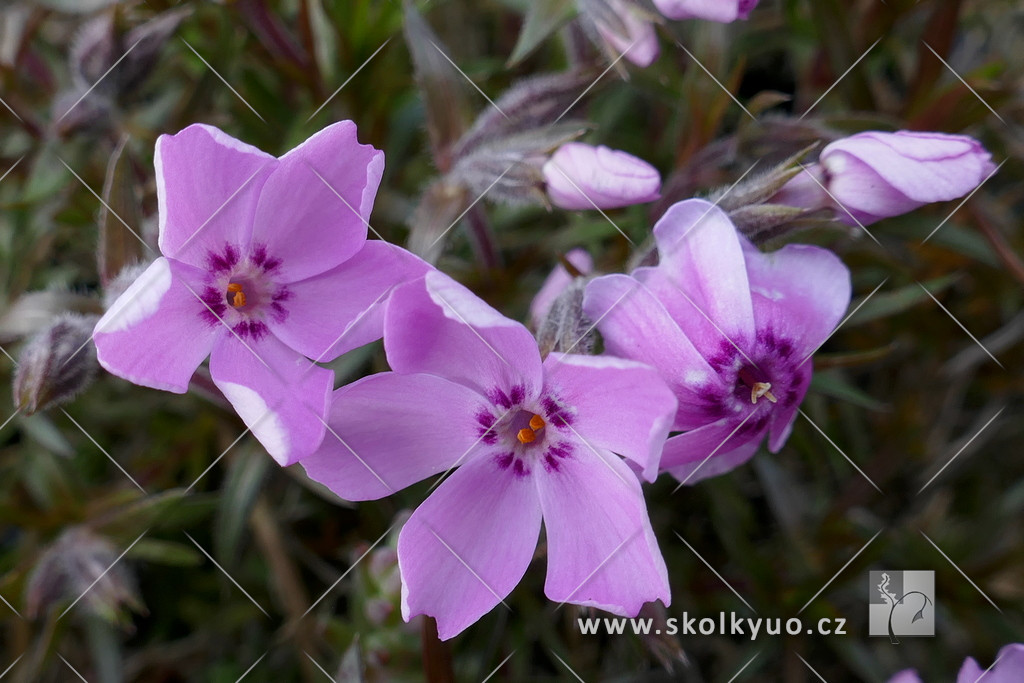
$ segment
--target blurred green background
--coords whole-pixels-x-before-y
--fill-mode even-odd
[[[873,226],[878,243],[839,225],[815,225],[772,242],[809,241],[834,248],[852,269],[856,306],[872,294],[816,357],[814,386],[787,446],[732,473],[676,492],[668,478],[648,487],[651,516],[669,568],[674,598],[666,616],[750,613],[725,581],[764,617],[846,618],[847,636],[711,637],[582,636],[575,622],[586,611],[543,598],[544,548],[509,602],[445,645],[400,620],[394,554],[395,518],[424,498],[429,481],[378,503],[342,504],[291,469],[278,468],[198,373],[195,392],[179,397],[102,375],[73,403],[30,414],[10,395],[10,382],[23,342],[62,312],[102,313],[101,290],[126,262],[155,256],[156,204],[151,152],[157,136],[202,121],[278,155],[332,121],[353,119],[363,140],[385,151],[388,166],[371,223],[385,238],[404,245],[420,195],[447,168],[427,125],[465,126],[490,105],[453,67],[441,81],[456,90],[442,112],[418,89],[398,0],[240,0],[225,2],[44,0],[5,3],[0,10],[0,373],[0,676],[11,681],[176,681],[483,681],[653,681],[883,681],[900,669],[916,666],[926,681],[951,681],[966,655],[989,664],[1002,644],[1024,641],[1024,443],[1022,353],[1024,82],[1024,7],[1011,0],[763,0],[749,21],[726,26],[695,21],[661,24],[662,57],[647,70],[605,61],[563,26],[577,10],[565,0],[434,0],[416,7],[451,60],[492,100],[525,76],[587,66],[597,82],[572,109],[570,119],[590,122],[584,140],[626,150],[656,165],[666,180],[663,203],[609,213],[634,242],[642,243],[665,204],[735,182],[756,160],[762,170],[811,143],[866,129],[959,131],[980,138],[1002,168],[971,199],[923,209]],[[449,234],[438,264],[505,313],[524,320],[528,302],[561,253],[583,245],[606,271],[622,271],[632,246],[603,216],[483,202],[470,217],[489,228],[491,259],[463,224]],[[867,638],[868,570],[932,569],[938,586],[936,638]],[[379,343],[335,361],[339,384],[386,368]],[[510,65],[530,5],[550,10],[554,31],[537,33],[537,48]],[[878,492],[844,459],[844,454],[878,485]],[[749,118],[723,86],[752,112]]]

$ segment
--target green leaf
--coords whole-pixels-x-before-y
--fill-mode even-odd
[[[226,481],[220,493],[214,524],[214,552],[222,564],[234,564],[246,527],[250,511],[259,492],[271,459],[255,452],[244,452],[230,462]]]
[[[931,300],[927,292],[936,295],[953,284],[959,279],[959,275],[954,274],[933,279],[920,284],[916,283],[888,292],[880,292],[869,297],[864,304],[857,308],[860,303],[865,301],[864,297],[851,305],[856,311],[844,325],[844,327],[851,327],[878,319],[892,316],[910,309],[923,302]],[[921,284],[929,291],[923,291]]]
[[[37,0],[39,5],[62,12],[77,14],[88,14],[113,5],[117,4],[118,0]]]
[[[851,383],[840,373],[836,371],[827,371],[825,372],[816,372],[812,378],[810,389],[818,393],[850,403],[869,410],[878,411],[886,411],[890,409],[889,405],[871,396]]]
[[[112,536],[123,536],[136,535],[154,527],[165,529],[180,528],[208,515],[214,503],[206,496],[190,493],[184,489],[176,489],[143,497],[112,512],[97,525],[97,530]]]
[[[97,256],[101,282],[107,284],[117,276],[125,266],[137,262],[142,255],[142,244],[136,235],[141,227],[142,215],[134,175],[134,165],[128,145],[129,139],[127,135],[122,138],[109,161],[102,195],[104,199],[98,219],[99,237]]]
[[[203,561],[203,556],[193,547],[174,542],[148,538],[143,538],[136,543],[126,555],[129,558],[167,566],[184,567],[199,566]]]
[[[544,41],[575,15],[576,11],[576,3],[572,0],[535,0],[529,6],[525,20],[512,53],[508,61],[508,66],[513,67],[527,57]]]

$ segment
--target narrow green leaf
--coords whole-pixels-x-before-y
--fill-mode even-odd
[[[508,61],[508,66],[513,67],[531,54],[537,47],[574,16],[576,12],[576,3],[572,0],[536,0],[530,4],[516,44]]]

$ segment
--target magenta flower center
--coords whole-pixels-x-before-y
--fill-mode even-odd
[[[225,244],[220,252],[210,251],[207,256],[207,273],[201,298],[205,305],[200,314],[207,323],[213,325],[226,324],[242,339],[251,338],[258,341],[268,333],[267,321],[282,323],[289,314],[284,304],[291,296],[287,287],[276,280],[281,260],[268,257],[265,246],[255,243],[246,255],[235,245]]]
[[[770,416],[777,409],[791,408],[803,398],[799,370],[803,360],[793,343],[769,330],[760,330],[756,342],[743,354],[728,341],[723,341],[718,352],[707,360],[725,382],[725,390],[710,384],[702,387],[702,397],[710,412],[722,418],[728,417],[744,419],[750,417],[742,432],[755,433],[766,427]]]
[[[562,459],[572,457],[573,445],[569,438],[572,434],[571,424],[573,420],[572,413],[553,397],[544,395],[539,401],[526,401],[524,388],[517,386],[508,393],[496,388],[487,393],[493,404],[490,409],[481,409],[476,416],[481,442],[495,447],[494,460],[501,470],[510,470],[517,476],[527,476],[538,463],[548,472],[558,471]]]

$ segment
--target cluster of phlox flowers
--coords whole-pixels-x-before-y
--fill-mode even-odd
[[[813,355],[832,335],[852,300],[850,272],[835,254],[821,247],[793,244],[765,253],[743,235],[719,206],[701,198],[670,206],[653,228],[657,259],[628,273],[596,273],[590,255],[575,251],[551,276],[531,308],[536,328],[567,310],[562,295],[578,295],[578,321],[590,320],[603,339],[603,353],[593,356],[581,338],[544,349],[526,326],[503,315],[453,279],[399,246],[368,237],[370,214],[384,167],[383,153],[358,141],[353,122],[330,125],[278,159],[207,125],[194,125],[158,140],[155,157],[161,255],[115,300],[93,330],[99,363],[110,372],[140,385],[184,393],[198,367],[209,357],[209,376],[257,439],[282,466],[296,463],[344,500],[381,499],[428,477],[439,482],[404,525],[397,543],[403,617],[433,616],[441,639],[455,636],[503,601],[526,573],[545,529],[547,598],[634,617],[648,601],[671,602],[668,576],[641,488],[665,472],[687,485],[729,471],[753,457],[765,440],[771,453],[783,449],[811,380]],[[933,202],[964,196],[994,169],[988,154],[971,138],[933,133],[867,132],[831,143],[771,200],[780,204],[833,212],[836,220],[864,225]],[[542,168],[549,203],[563,210],[612,209],[658,199],[662,181],[655,167],[625,152],[573,142],[553,151]],[[322,363],[381,338],[390,370],[335,388],[335,375]],[[756,2],[656,1],[666,18],[745,19]],[[1019,663],[1019,646],[1013,646],[1006,670]],[[611,5],[632,13],[631,2]]]

